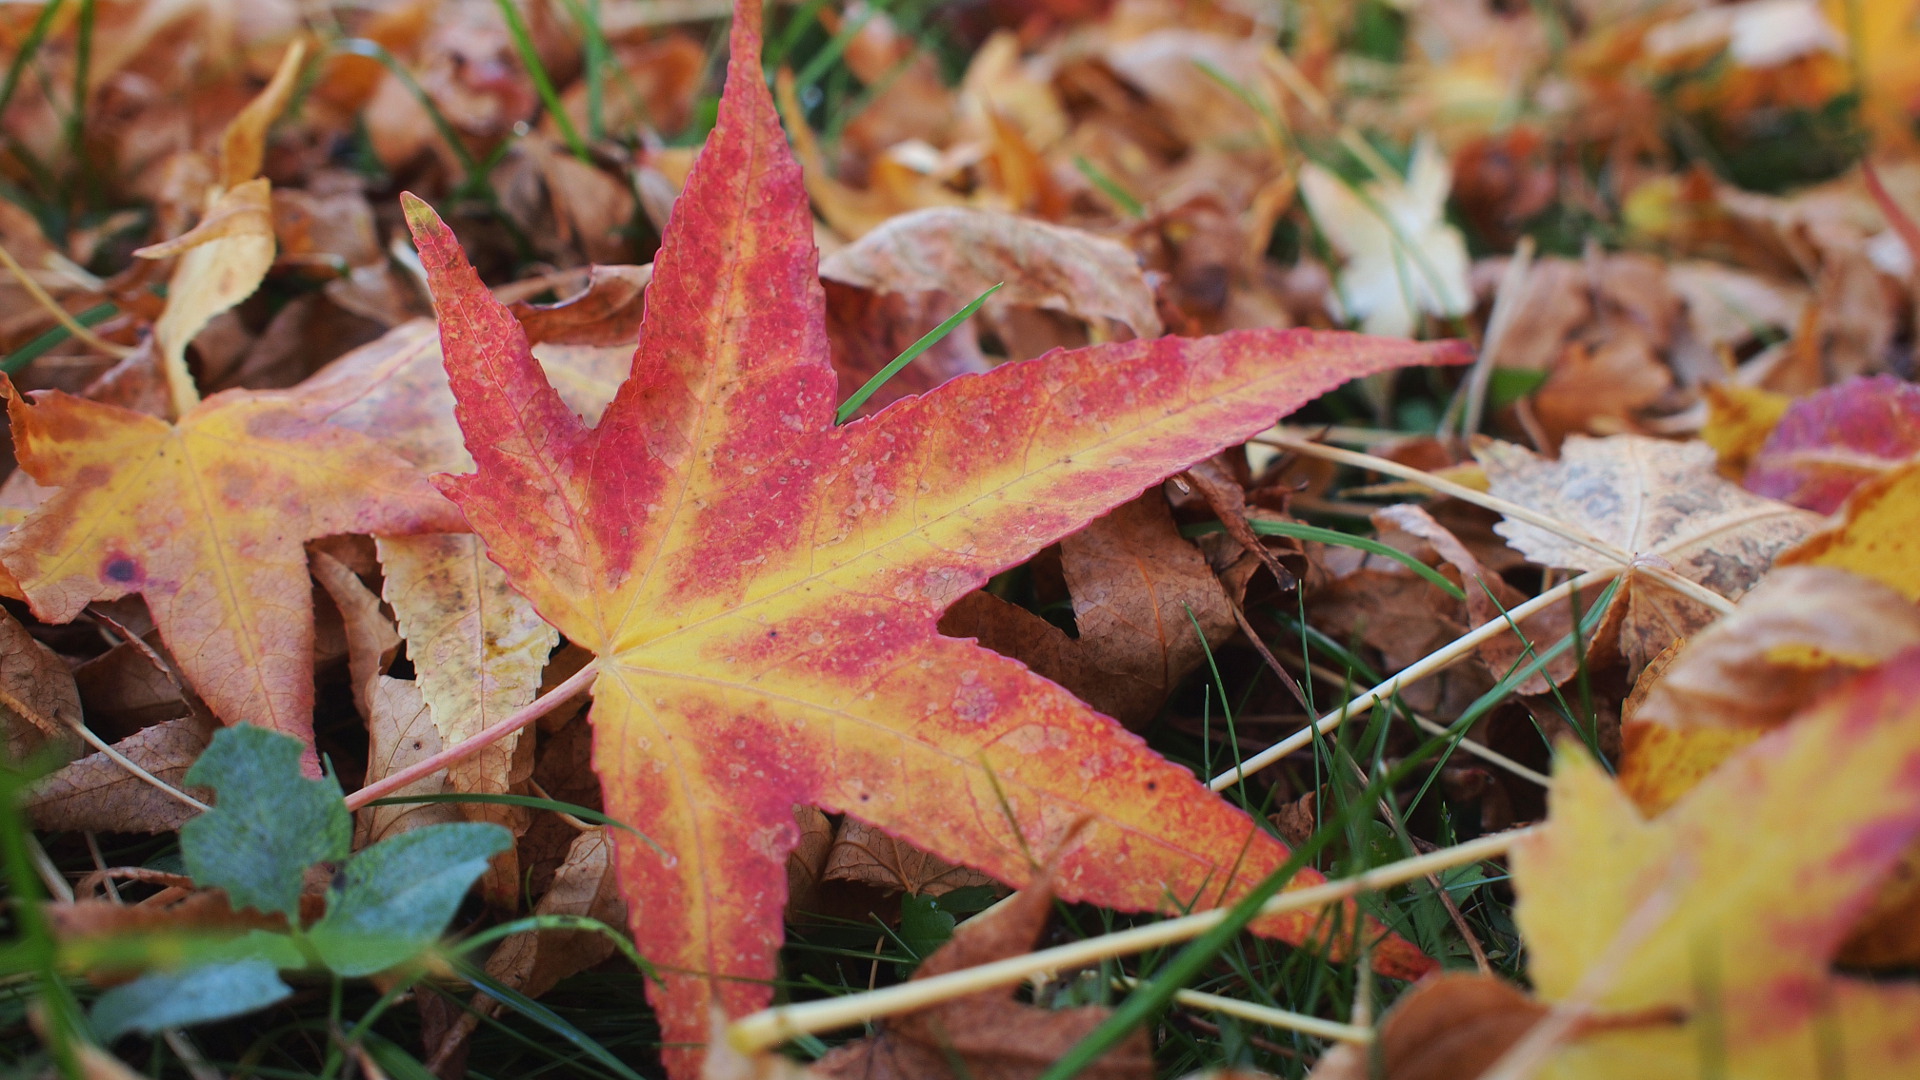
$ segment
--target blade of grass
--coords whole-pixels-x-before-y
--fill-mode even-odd
[[[971,302],[916,341],[872,377],[839,406],[836,415],[836,423],[845,424],[871,396],[908,364],[941,340],[977,311],[992,294],[1004,286],[1003,281],[990,287]]]
[[[521,932],[545,930],[593,932],[608,938],[636,967],[648,977],[658,981],[657,969],[640,954],[626,934],[600,920],[585,916],[557,914],[545,914],[525,917],[495,926],[460,942],[452,951],[462,957],[493,942]]]
[[[547,112],[553,119],[574,156],[584,163],[591,164],[591,157],[587,147],[567,115],[557,92],[532,40],[530,31],[513,0],[495,0],[515,45],[516,50]]]
[[[37,55],[39,47],[49,32],[54,18],[64,5],[65,0],[50,0],[43,8],[20,43],[8,67],[4,82],[0,87],[0,114],[4,114],[16,91],[28,61]]]
[[[645,1080],[642,1076],[622,1062],[598,1042],[545,1006],[493,978],[471,964],[463,963],[457,966],[461,975],[492,997],[560,1037],[600,1065],[625,1080]]]
[[[86,180],[90,195],[98,193],[99,177],[86,163],[84,153],[85,123],[91,77],[91,61],[95,27],[95,0],[80,0],[76,26],[74,83],[72,109],[67,119],[65,136],[70,159],[79,166],[79,172]]]
[[[56,325],[36,337],[0,361],[0,372],[12,375],[72,336],[66,325]],[[118,313],[119,309],[114,303],[104,303],[72,315],[73,320],[83,327],[90,328],[108,320]]]
[[[1262,535],[1276,535],[1354,548],[1399,562],[1457,600],[1466,600],[1464,591],[1433,568],[1408,553],[1378,541],[1331,529],[1293,522],[1276,521],[1249,517],[1249,522],[1255,533]],[[1224,526],[1216,522],[1204,522],[1181,527],[1182,536],[1190,537],[1222,531]]]
[[[1114,179],[1083,155],[1077,155],[1074,159],[1074,166],[1099,190],[1118,205],[1128,215],[1136,219],[1144,219],[1146,215],[1145,206]]]
[[[883,12],[890,4],[884,0],[876,0],[861,6],[858,14],[852,18],[844,20],[838,32],[808,62],[795,76],[796,89],[803,91],[821,78],[841,57],[854,38],[876,14]]]
[[[78,1004],[59,970],[57,942],[42,903],[46,895],[33,871],[29,845],[31,839],[18,802],[42,771],[0,763],[0,859],[13,901],[11,919],[25,953],[40,991],[36,999],[44,1011],[43,1037],[57,1070],[69,1080],[80,1080],[84,1076],[78,1050],[86,1029]]]

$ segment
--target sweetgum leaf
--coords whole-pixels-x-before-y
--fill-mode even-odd
[[[352,826],[336,778],[308,779],[301,775],[302,742],[249,724],[219,730],[185,779],[188,784],[212,787],[217,793],[217,805],[180,827],[181,849],[189,874],[198,885],[224,888],[235,907],[282,913],[297,921],[303,873],[317,861],[345,858],[350,848]]]
[[[231,962],[206,964],[175,972],[153,972],[103,993],[94,1004],[89,1019],[100,1040],[109,1042],[132,1030],[151,1036],[164,1029],[235,1017],[287,998],[293,991],[278,976],[272,964],[258,958]]]
[[[0,542],[0,556],[39,618],[53,623],[71,621],[91,602],[141,593],[169,650],[214,713],[228,723],[255,723],[310,741],[314,692],[312,599],[304,543],[311,538],[346,533],[398,534],[459,529],[459,515],[431,490],[421,472],[368,435],[335,427],[304,392],[228,391],[206,399],[175,423],[51,390],[24,399],[0,376],[20,465],[38,482],[59,489]],[[318,776],[318,760],[308,757],[308,771]]]
[[[512,846],[512,835],[501,826],[478,823],[453,823],[421,827],[378,843],[357,855],[347,866],[325,917],[313,926],[308,937],[325,963],[338,974],[349,976],[371,975],[411,958],[441,934],[470,886],[486,869],[489,857]]]
[[[640,826],[663,850],[617,838],[619,872],[639,948],[667,974],[651,992],[673,1077],[696,1072],[714,1005],[735,1016],[767,1002],[781,938],[787,855],[797,842],[796,803],[844,812],[940,856],[1020,886],[1053,860],[1062,897],[1140,911],[1231,902],[1287,859],[1284,845],[1114,722],[1017,663],[935,630],[940,612],[988,579],[1170,475],[1269,426],[1279,415],[1356,376],[1414,364],[1464,361],[1461,348],[1298,330],[1118,343],[1059,353],[958,379],[843,426],[834,425],[834,388],[808,201],[759,69],[758,4],[742,3],[733,24],[730,69],[718,121],[665,230],[630,375],[594,428],[581,421],[548,383],[513,315],[490,295],[432,210],[408,196],[405,210],[431,284],[459,420],[478,473],[440,479],[515,587],[568,639],[600,655],[593,705],[594,759],[612,816]],[[1416,977],[1432,963],[1400,938],[1382,936],[1371,952],[1381,972]],[[1317,941],[1315,917],[1274,917],[1256,928],[1295,942]]]

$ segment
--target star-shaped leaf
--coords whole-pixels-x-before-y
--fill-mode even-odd
[[[1810,534],[1819,519],[1804,510],[1751,493],[1716,474],[1714,452],[1703,442],[1680,443],[1632,434],[1604,438],[1568,437],[1557,461],[1542,459],[1520,446],[1495,442],[1476,449],[1494,495],[1537,511],[1625,554],[1665,567],[1725,597],[1738,598],[1764,574],[1778,553]],[[1637,671],[1672,642],[1705,626],[1716,614],[1702,604],[1630,569],[1609,621],[1618,620],[1622,650]],[[1529,523],[1508,519],[1495,530],[1530,560],[1546,567],[1592,570],[1618,564],[1593,548]]]
[[[367,435],[328,425],[321,410],[297,392],[228,392],[201,401],[176,423],[54,391],[35,392],[31,404],[2,379],[20,464],[37,482],[60,489],[0,543],[0,560],[16,577],[37,618],[67,622],[92,602],[141,592],[166,643],[201,696],[223,721],[253,723],[311,741],[313,628],[311,590],[303,544],[312,537],[350,533],[388,535],[461,529],[461,517],[416,468]]]
[[[808,201],[759,70],[757,4],[740,5],[719,121],[666,227],[630,376],[594,428],[570,411],[532,358],[521,326],[484,288],[433,211],[409,197],[406,210],[434,292],[446,360],[476,475],[441,479],[513,583],[562,634],[600,655],[593,710],[595,760],[610,814],[645,831],[661,848],[620,841],[618,867],[639,948],[667,974],[654,996],[673,1075],[692,1074],[715,1002],[734,1015],[766,1003],[781,937],[786,855],[798,839],[796,803],[847,813],[939,855],[1019,885],[1053,859],[1061,896],[1135,910],[1215,905],[1242,892],[1286,859],[1286,847],[1116,724],[1016,662],[936,632],[937,616],[959,597],[1159,480],[1265,428],[1279,415],[1352,377],[1405,365],[1463,360],[1460,350],[1305,330],[1117,343],[1000,367],[838,428]],[[1378,969],[1409,977],[1431,966],[1411,945],[1387,936],[1372,951]],[[1315,937],[1313,920],[1281,917],[1261,928],[1299,942]]]

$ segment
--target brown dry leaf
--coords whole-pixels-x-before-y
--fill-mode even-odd
[[[538,997],[570,975],[590,968],[611,956],[616,946],[602,934],[580,931],[541,932],[509,936],[487,961],[487,972],[531,997]],[[570,915],[591,917],[618,929],[626,924],[626,905],[620,896],[612,867],[610,843],[602,826],[578,833],[550,886],[534,909],[536,915]]]
[[[946,613],[939,624],[944,635],[977,638],[984,647],[1018,659],[1132,729],[1142,728],[1157,715],[1168,694],[1205,658],[1207,649],[1223,643],[1236,629],[1228,597],[1198,549],[1179,535],[1161,492],[1155,489],[1109,513],[1061,543],[1062,567],[1070,587],[1080,635],[1077,639],[1028,611],[984,592],[968,595]]]
[[[314,577],[332,600],[342,619],[346,640],[350,687],[354,702],[363,719],[371,721],[373,715],[369,700],[375,679],[386,672],[399,650],[401,638],[393,623],[381,609],[380,600],[351,569],[326,551],[313,550],[309,552],[310,569]]]
[[[1780,566],[1744,597],[1733,613],[1694,635],[1663,670],[1648,668],[1624,721],[1624,752],[1618,777],[1622,788],[1649,816],[1663,811],[1734,750],[1779,725],[1838,682],[1920,642],[1920,610],[1898,592],[1868,578],[1830,567]]]
[[[1595,347],[1576,343],[1567,349],[1533,398],[1534,413],[1553,447],[1570,434],[1608,435],[1642,430],[1638,420],[1642,412],[1661,399],[1673,386],[1672,374],[1646,338],[1636,332],[1617,333]]]
[[[1084,231],[988,210],[944,206],[897,216],[821,261],[821,277],[878,292],[902,293],[939,291],[972,299],[997,283],[1006,283],[988,304],[995,307],[1020,306],[1063,312],[1091,322],[1103,318],[1126,324],[1137,337],[1156,337],[1162,331],[1152,292],[1132,252],[1115,242]]]
[[[377,675],[368,687],[369,711],[369,745],[366,783],[372,783],[437,753],[444,747],[423,696],[415,682]],[[357,850],[382,839],[426,825],[460,820],[462,806],[442,803],[406,805],[368,806],[356,812],[354,846]],[[428,775],[394,793],[396,797],[443,794],[448,788],[445,772]]]
[[[76,681],[65,663],[49,648],[35,639],[10,614],[0,610],[0,735],[3,739],[8,762],[20,762],[45,749],[63,763],[74,760],[84,743],[75,729],[83,717]]]
[[[93,753],[74,762],[36,784],[26,810],[35,827],[41,830],[158,833],[173,831],[199,811],[149,785],[103,753]],[[159,779],[179,789],[188,770],[207,744],[213,724],[191,716],[151,726],[113,744],[114,749]]]
[[[1110,1010],[1095,1006],[1052,1011],[1014,1001],[1011,990],[1003,989],[959,998],[884,1022],[874,1036],[837,1048],[814,1065],[814,1072],[843,1080],[1024,1080],[1038,1075],[1105,1019]],[[1052,907],[1052,893],[1045,878],[1016,893],[1011,900],[961,925],[950,942],[929,956],[915,973],[916,980],[1005,958],[1030,950]],[[1092,1080],[1147,1080],[1152,1074],[1151,1053],[1145,1030],[1137,1030],[1079,1074]]]
[[[195,708],[185,700],[179,678],[164,666],[157,666],[145,650],[160,654],[164,646],[157,631],[149,629],[140,639],[145,649],[124,641],[73,669],[73,675],[89,727],[111,741],[159,723],[188,715]]]
[[[1667,442],[1634,434],[1600,439],[1570,436],[1558,461],[1545,460],[1513,444],[1492,443],[1476,449],[1494,495],[1529,508],[1641,559],[1657,558],[1683,576],[1729,599],[1736,599],[1764,575],[1778,553],[1811,533],[1819,518],[1786,504],[1749,493],[1716,474],[1713,450],[1701,442]],[[1712,622],[1711,610],[1629,569],[1607,619],[1619,621],[1620,647],[1635,673],[1672,642]],[[1618,564],[1591,548],[1527,523],[1507,519],[1496,528],[1514,548],[1541,566],[1587,571]]]
[[[939,896],[959,888],[996,885],[992,878],[971,869],[950,863],[893,837],[879,829],[851,818],[843,820],[827,857],[821,879],[859,882],[885,890],[916,895]]]
[[[1527,272],[1513,304],[1514,315],[1500,338],[1492,362],[1499,368],[1542,372],[1550,370],[1563,353],[1570,338],[1593,317],[1587,273],[1578,262],[1560,258],[1537,259]],[[1475,267],[1475,279],[1497,283],[1507,271],[1506,259],[1484,260]]]
[[[1072,597],[1080,650],[1091,666],[1121,681],[1110,693],[1130,702],[1116,717],[1133,727],[1147,722],[1182,679],[1205,659],[1208,649],[1219,646],[1237,631],[1228,595],[1197,548],[1180,535],[1162,492],[1152,488],[1145,495],[1121,506],[1061,543],[1062,568]]]
[[[1246,492],[1224,454],[1216,456],[1189,467],[1183,475],[1213,511],[1229,536],[1270,571],[1279,587],[1289,588],[1294,582],[1293,575],[1280,564],[1250,523]]]
[[[835,826],[825,813],[814,807],[802,804],[795,807],[795,817],[800,839],[788,856],[787,864],[789,907],[790,912],[814,911],[818,898],[817,891],[835,835]]]
[[[1422,981],[1396,1002],[1379,1024],[1374,1047],[1341,1044],[1320,1059],[1308,1080],[1476,1080],[1548,1013],[1548,1008],[1506,981],[1492,976],[1448,972]]]

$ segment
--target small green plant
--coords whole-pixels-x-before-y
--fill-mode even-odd
[[[337,779],[302,777],[299,740],[244,724],[219,731],[187,776],[187,783],[214,789],[218,804],[180,829],[181,855],[196,887],[224,889],[235,912],[249,909],[286,918],[286,930],[250,929],[188,936],[94,939],[63,947],[62,968],[87,968],[98,962],[135,960],[147,972],[98,996],[88,1015],[92,1034],[103,1042],[240,1016],[274,1004],[294,993],[282,973],[338,980],[398,969],[421,973],[465,894],[493,856],[511,846],[512,836],[497,824],[459,823],[427,826],[393,836],[350,855],[352,824]],[[322,916],[303,921],[300,899],[307,872],[317,863],[337,864]]]

